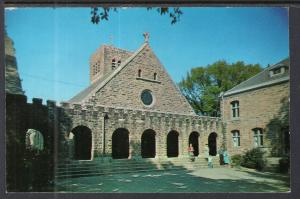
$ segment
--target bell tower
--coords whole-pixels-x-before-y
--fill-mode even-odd
[[[97,49],[96,52],[91,56],[90,61],[90,80],[91,84],[94,83],[94,82],[107,74],[109,74],[123,63],[132,55],[132,52],[117,48],[111,45],[104,45]]]

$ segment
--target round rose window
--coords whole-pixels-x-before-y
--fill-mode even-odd
[[[153,98],[152,94],[150,90],[144,90],[141,95],[141,99],[143,103],[143,104],[148,106],[152,104],[153,102]]]

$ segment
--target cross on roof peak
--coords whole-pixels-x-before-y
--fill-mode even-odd
[[[143,33],[144,39],[145,37],[145,42],[148,43],[149,41],[150,34],[148,32],[144,32],[146,33]]]

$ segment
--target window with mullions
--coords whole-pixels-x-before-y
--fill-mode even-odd
[[[239,147],[240,145],[240,132],[238,130],[234,130],[232,131],[233,145],[235,147]]]
[[[254,146],[257,147],[263,146],[263,132],[261,128],[255,128],[254,130],[253,128],[254,140]]]
[[[112,60],[112,69],[114,70],[116,67],[116,59],[114,57]]]
[[[233,118],[238,118],[239,116],[239,101],[234,101],[232,102],[231,103],[232,117]]]

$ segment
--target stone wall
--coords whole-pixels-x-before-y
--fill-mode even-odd
[[[13,46],[13,41],[7,35],[5,31],[5,92],[7,93],[16,94],[20,94],[20,95],[24,94],[24,91],[22,89],[21,80],[19,76],[17,64],[17,61],[15,55],[15,50]]]
[[[6,156],[7,191],[19,191],[38,190],[42,191],[40,188],[44,186],[44,188],[49,188],[48,183],[53,179],[54,171],[54,165],[56,150],[55,143],[57,131],[57,116],[55,103],[51,101],[47,101],[47,105],[43,105],[41,99],[34,98],[32,103],[27,103],[27,97],[23,95],[6,94]],[[44,143],[44,150],[37,154],[27,149],[25,145],[25,136],[28,129],[34,129],[38,131],[43,135]]]
[[[156,150],[156,158],[167,158],[167,134],[173,130],[179,133],[179,156],[188,156],[189,135],[193,132],[199,133],[199,149],[200,155],[204,155],[205,144],[207,144],[209,134],[213,132],[217,133],[217,146],[218,150],[223,144],[223,139],[222,123],[220,118],[204,117],[180,114],[174,114],[152,111],[125,109],[119,109],[110,107],[74,104],[61,102],[61,106],[57,106],[55,102],[48,100],[44,106],[41,99],[34,98],[32,103],[26,103],[26,96],[18,95],[7,95],[7,127],[8,138],[15,137],[20,137],[20,151],[25,150],[25,133],[29,128],[37,130],[43,134],[45,147],[49,154],[49,158],[60,159],[58,160],[73,159],[74,146],[70,144],[72,140],[70,133],[76,126],[84,126],[89,128],[92,133],[92,159],[102,157],[106,157],[111,158],[112,150],[112,136],[115,131],[120,128],[126,128],[129,132],[130,152],[130,158],[141,158],[141,138],[144,131],[150,129],[155,130]],[[103,120],[106,115],[107,119]]]
[[[282,151],[282,129],[288,127],[289,95],[289,82],[285,82],[279,84],[241,93],[225,97],[221,102],[222,119],[226,128],[226,134],[227,146],[231,154],[236,154],[241,153],[254,147],[253,128],[263,128],[264,143],[262,148],[267,151],[271,155],[279,156]],[[231,102],[236,100],[239,101],[239,110],[240,114],[239,118],[232,118],[231,113]],[[240,139],[241,147],[233,147],[232,132],[234,130],[240,130]]]

